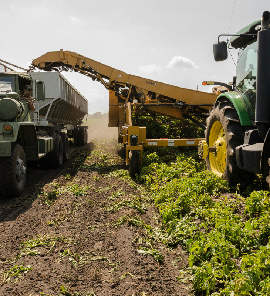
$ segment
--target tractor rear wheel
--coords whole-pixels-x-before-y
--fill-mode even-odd
[[[241,169],[237,166],[235,148],[238,146],[243,144],[245,131],[243,126],[241,126],[238,115],[232,103],[228,100],[223,101],[217,101],[212,109],[211,108],[210,114],[207,120],[207,127],[205,132],[206,140],[210,150],[206,160],[207,169],[228,181],[229,185],[233,186],[239,184],[243,186],[254,180],[254,174]]]

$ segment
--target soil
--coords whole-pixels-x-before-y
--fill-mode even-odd
[[[185,269],[188,265],[187,255],[180,246],[172,249],[152,238],[142,224],[150,225],[158,230],[163,224],[157,210],[145,196],[143,187],[125,175],[117,178],[118,170],[123,170],[127,173],[123,158],[119,154],[119,147],[114,139],[106,142],[96,140],[91,142],[83,149],[73,148],[73,156],[63,166],[56,170],[41,170],[37,167],[29,168],[27,188],[20,198],[8,199],[0,198],[0,295],[4,296],[25,295],[95,295],[102,296],[119,295],[123,296],[138,295],[168,296],[173,295],[192,295],[190,285],[179,280],[179,271]],[[135,199],[142,205],[142,210],[126,203]],[[147,253],[146,249],[153,249],[160,254],[159,258]],[[127,220],[139,220],[144,221],[137,225]]]

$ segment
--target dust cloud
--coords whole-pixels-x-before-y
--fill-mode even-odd
[[[94,139],[105,140],[118,139],[118,127],[108,127],[108,120],[106,119],[90,119],[87,121],[88,129],[88,142],[89,142]]]

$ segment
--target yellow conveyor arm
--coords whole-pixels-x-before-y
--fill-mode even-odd
[[[148,96],[151,100],[156,99],[158,103],[178,103],[179,105],[200,107],[207,109],[215,103],[216,95],[209,93],[179,87],[128,74],[124,72],[83,56],[74,52],[60,50],[60,51],[49,52],[32,61],[32,66],[48,71],[55,70],[53,69],[62,70],[71,69],[87,75],[91,77],[94,80],[100,81],[108,90],[112,90],[126,101],[138,100],[138,103],[145,103]]]

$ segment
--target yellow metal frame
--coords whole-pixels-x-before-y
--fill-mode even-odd
[[[185,139],[166,139],[168,138],[160,139],[146,139],[146,127],[132,126],[125,126],[122,128],[122,132],[123,144],[126,145],[126,163],[128,166],[129,162],[129,157],[128,152],[132,150],[139,150],[141,154],[140,156],[141,158],[141,164],[142,162],[143,147],[170,147],[193,146],[198,146],[200,142],[205,142],[205,138]],[[138,145],[134,146],[130,146],[130,136],[133,135],[137,135],[138,137]]]

